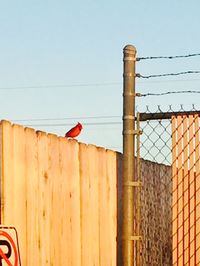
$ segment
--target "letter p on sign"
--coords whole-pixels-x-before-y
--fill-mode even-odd
[[[13,227],[0,226],[0,266],[21,266],[20,255],[19,250],[18,237],[16,229]]]

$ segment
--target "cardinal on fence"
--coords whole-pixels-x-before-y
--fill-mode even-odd
[[[78,136],[80,134],[83,127],[81,123],[78,122],[77,125],[70,129],[65,135],[65,137],[70,138],[74,138]]]

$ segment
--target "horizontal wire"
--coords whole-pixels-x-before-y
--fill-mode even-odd
[[[38,127],[42,126],[43,127],[47,127],[51,126],[49,127],[56,126],[60,127],[65,126],[65,127],[68,126],[74,126],[74,124],[63,123],[60,123],[56,124],[27,124],[23,125],[26,126],[30,127],[28,126],[34,127],[32,126]],[[97,123],[83,123],[84,126],[95,126],[110,125],[120,125],[123,123],[121,122],[99,122],[101,123],[95,122]]]
[[[172,76],[184,75],[189,74],[196,74],[200,73],[200,71],[187,71],[183,72],[174,73],[158,74],[145,76],[138,73],[137,72],[136,77],[141,78],[146,78],[144,79],[153,78],[159,77]]]
[[[136,83],[141,84],[148,84],[153,83],[151,84],[156,83],[170,83],[174,82],[172,83],[177,82],[193,82],[200,81],[200,79],[195,79],[196,78],[192,79],[169,79],[149,80],[139,81]]]
[[[107,119],[114,118],[118,118],[121,116],[80,116],[78,117],[73,117],[57,118],[40,118],[36,119],[38,118],[26,119],[14,119],[14,120],[12,119],[13,122],[17,122],[32,121],[53,121],[57,120],[55,121],[70,120],[75,120],[92,119]]]
[[[137,61],[144,60],[160,59],[173,59],[182,58],[186,58],[200,56],[200,53],[195,53],[193,54],[183,55],[167,56],[155,56],[139,57],[138,56]]]
[[[200,91],[197,91],[189,90],[187,91],[171,91],[160,93],[151,93],[141,94],[137,95],[140,97],[153,96],[161,96],[173,94],[183,94],[185,93],[196,94],[200,93]]]
[[[109,82],[107,83],[90,83],[72,84],[54,85],[48,85],[30,86],[24,86],[18,87],[20,86],[14,87],[0,87],[0,90],[16,90],[31,89],[54,88],[63,88],[80,87],[95,87],[106,86],[110,86],[119,85],[123,83],[117,82]]]
[[[16,90],[35,89],[48,89],[64,88],[79,87],[93,87],[108,86],[112,86],[119,85],[117,86],[124,84],[121,82],[113,82],[109,83],[98,83],[94,84],[90,83],[82,84],[75,84],[57,85],[49,85],[31,86],[13,87],[0,87],[0,89],[1,91],[6,90]],[[162,83],[179,82],[187,82],[200,81],[200,79],[185,79],[179,80],[181,79],[174,79],[168,80],[164,79],[166,80],[153,80],[146,82],[148,81],[138,81],[138,84],[155,83]],[[141,75],[137,73],[137,77],[141,77]]]

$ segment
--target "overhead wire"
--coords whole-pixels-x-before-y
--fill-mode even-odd
[[[120,82],[112,82],[110,83],[98,83],[94,84],[90,83],[80,84],[75,84],[57,85],[49,85],[31,86],[13,87],[0,87],[0,89],[1,91],[6,90],[16,90],[35,89],[48,89],[64,88],[79,87],[89,87],[106,86],[110,86],[121,85],[124,83]],[[200,79],[170,79],[167,80],[165,79],[161,80],[157,80],[145,81],[138,81],[138,84],[155,83],[162,83],[179,82],[187,82],[200,81]],[[141,77],[141,75],[137,73],[137,77]]]
[[[109,86],[113,86],[122,84],[119,82],[109,82],[105,83],[101,82],[103,83],[88,83],[72,84],[52,85],[48,85],[30,86],[26,86],[8,87],[0,87],[0,90],[19,90],[30,89],[34,89],[57,88],[63,88],[80,87],[92,87]]]
[[[0,87],[0,89],[1,91],[6,90],[16,90],[35,89],[46,89],[69,88],[69,89],[72,87],[86,87],[111,86],[122,85],[122,82],[112,82],[110,83],[95,83],[75,84],[55,85],[49,85],[31,86],[11,87]],[[186,72],[175,73],[171,73],[145,76],[138,73],[137,72],[136,77],[146,79],[157,77],[176,76],[186,74],[191,74],[200,73],[200,71],[184,71]],[[168,80],[164,79],[166,80],[152,80],[147,82],[150,83],[161,83],[180,82],[187,82],[200,81],[200,79],[182,79],[184,80],[176,79]],[[144,82],[138,81],[138,83],[142,83],[146,84],[147,83],[146,81]]]
[[[71,117],[55,118],[39,118],[23,119],[15,119],[11,121],[15,122],[19,122],[32,121],[53,121],[57,120],[55,121],[69,120],[73,120],[82,119],[80,120],[87,119],[107,119],[114,118],[118,118],[121,116],[116,116],[112,115],[114,116],[79,116]]]
[[[58,127],[67,126],[72,126],[75,124],[69,123],[59,123],[55,124],[26,124],[24,125],[29,127],[30,126],[41,127],[39,126],[45,127],[60,126]],[[101,122],[87,123],[87,122],[82,124],[84,124],[84,126],[95,126],[110,125],[119,125],[123,123],[121,122],[115,122],[112,121],[108,122]]]

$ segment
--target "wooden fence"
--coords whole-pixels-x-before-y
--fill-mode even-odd
[[[16,125],[12,125],[8,122],[2,121],[0,126],[1,164],[1,224],[15,226],[18,231],[22,266],[43,266],[47,265],[60,266],[85,266],[116,265],[117,206],[117,153],[90,145],[82,144],[75,141],[42,132],[36,132],[32,129]]]

